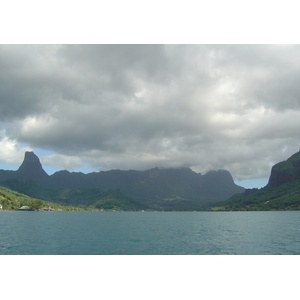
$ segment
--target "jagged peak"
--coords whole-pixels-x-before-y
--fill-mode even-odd
[[[26,151],[24,157],[24,161],[29,161],[27,160],[34,161],[39,161],[39,159],[37,155],[32,151]]]
[[[17,171],[18,174],[23,177],[25,176],[29,178],[40,179],[48,175],[44,170],[40,161],[37,155],[32,151],[26,151],[24,157],[24,159],[22,163]]]

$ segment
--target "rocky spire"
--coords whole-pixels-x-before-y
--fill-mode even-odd
[[[37,181],[39,181],[47,177],[48,177],[48,175],[44,170],[42,166],[38,157],[32,152],[25,152],[25,156],[23,162],[17,171],[19,177],[25,178],[28,179],[33,179]]]

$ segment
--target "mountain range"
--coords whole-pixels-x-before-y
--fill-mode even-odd
[[[227,170],[210,171],[204,175],[195,172],[188,168],[161,169],[155,168],[145,171],[127,170],[129,171],[118,170],[102,171],[85,174],[80,172],[71,172],[64,170],[49,175],[45,172],[39,159],[33,152],[26,152],[23,161],[17,171],[0,170],[0,185],[25,194],[29,196],[65,205],[73,205],[85,207],[95,207],[101,209],[126,210],[141,210],[145,209],[156,210],[201,210],[215,203],[226,200],[236,194],[243,193],[245,189],[235,184],[231,175]]]

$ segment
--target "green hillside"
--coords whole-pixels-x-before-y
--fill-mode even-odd
[[[228,200],[219,204],[219,205],[212,207],[211,210],[216,211],[239,210],[300,210],[300,152],[298,152],[285,161],[278,163],[272,167],[271,174],[268,185],[264,188],[247,190],[242,194],[236,195],[232,197]]]
[[[62,210],[66,211],[73,210],[89,210],[112,211],[139,211],[148,209],[148,207],[140,204],[123,195],[118,190],[114,191],[109,191],[105,193],[102,193],[96,190],[65,189],[63,190],[53,192],[53,196],[56,200],[56,203],[33,198],[26,195],[4,187],[0,187],[0,204],[4,210],[16,210],[23,206],[28,206],[32,208],[32,210]]]
[[[105,192],[97,189],[78,188],[74,189],[68,188],[57,190],[53,190],[51,195],[52,199],[56,199],[54,201],[63,205],[75,205],[81,207],[102,210],[127,211],[135,211],[144,210],[148,209],[148,206],[139,203],[126,196],[118,190],[109,190]]]
[[[50,202],[45,201],[38,199],[33,198],[12,190],[2,187],[0,187],[0,206],[1,204],[3,210],[17,210],[21,208],[23,206],[28,206],[33,210],[62,210],[66,211],[83,210],[82,208],[71,206],[65,206]]]
[[[243,194],[234,196],[228,200],[217,206],[212,207],[211,210],[216,211],[243,211],[241,210],[255,211],[262,210],[260,211],[277,210],[300,210],[300,185],[298,181],[295,181],[275,187],[266,187],[259,190],[254,189],[252,190],[248,190]]]

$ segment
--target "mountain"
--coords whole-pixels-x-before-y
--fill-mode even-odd
[[[105,206],[110,206],[106,204],[114,198],[115,207],[124,210],[144,209],[167,210],[195,210],[202,209],[212,203],[225,200],[235,194],[244,192],[244,188],[235,184],[230,173],[224,170],[211,171],[204,175],[195,172],[188,168],[166,169],[155,168],[145,171],[127,170],[129,171],[115,170],[96,172],[85,174],[79,172],[59,171],[50,176],[44,171],[39,159],[33,152],[26,152],[23,162],[17,171],[8,171],[0,170],[0,184],[7,187],[30,196],[63,204],[101,207],[101,203]]]
[[[49,176],[44,170],[42,166],[38,157],[32,152],[25,152],[24,160],[17,171],[0,170],[0,181],[3,181],[11,179],[16,179],[39,182],[46,181],[49,177]]]
[[[268,186],[272,187],[276,187],[289,182],[300,180],[300,151],[293,155],[287,160],[279,163],[273,166],[271,170],[271,174],[269,179]]]
[[[277,163],[272,167],[270,177],[268,183],[264,188],[258,189],[248,189],[242,194],[236,195],[232,197],[218,206],[212,207],[212,210],[300,210],[300,150],[285,161]]]
[[[42,166],[38,157],[32,152],[25,152],[25,155],[23,163],[20,166],[16,173],[18,178],[29,179],[38,182],[46,180],[49,176],[48,175],[44,170]]]

